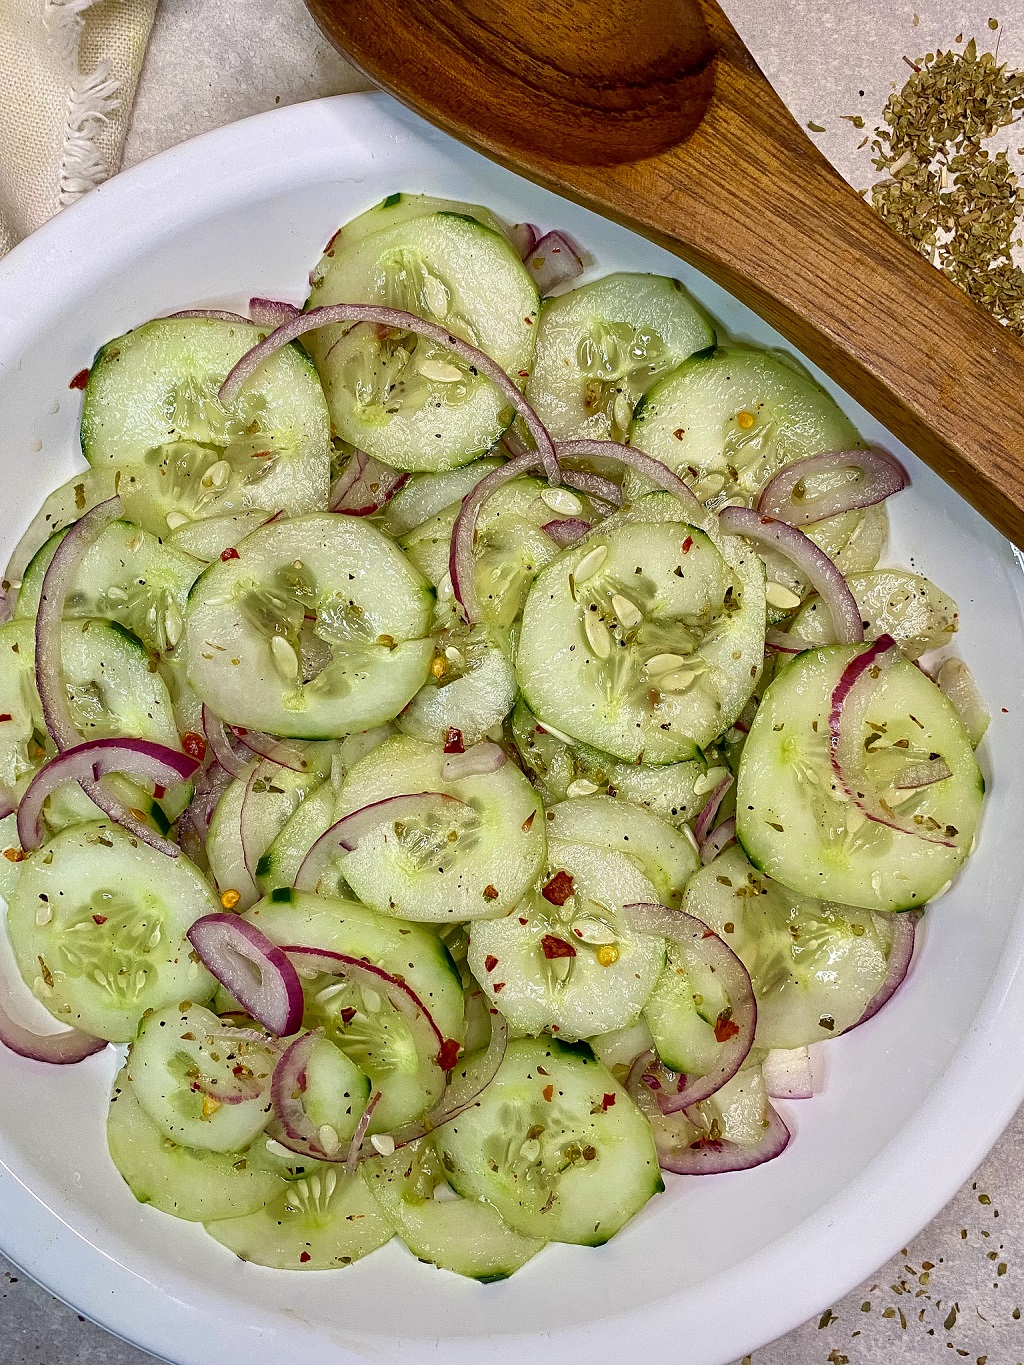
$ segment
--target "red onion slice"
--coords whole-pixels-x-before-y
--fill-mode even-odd
[[[303,1010],[303,993],[297,971],[288,956],[255,926],[235,915],[214,913],[193,923],[187,935],[204,965],[253,1018],[274,1035],[284,1037],[296,1033],[301,1026]]]
[[[621,486],[611,480],[590,471],[570,469],[562,466],[562,482],[585,493],[593,500],[607,504],[612,507],[619,507],[623,503]]]
[[[442,807],[468,809],[465,803],[444,793],[424,792],[394,796],[371,804],[347,815],[333,825],[314,843],[300,866],[294,882],[295,889],[301,891],[314,891],[329,857],[339,851],[352,852],[364,836],[385,824],[429,813]]]
[[[729,1022],[738,1030],[723,1043],[717,1066],[707,1076],[688,1078],[686,1083],[674,1093],[658,1095],[658,1104],[664,1114],[681,1111],[710,1097],[738,1072],[753,1043],[757,1019],[757,1007],[749,975],[743,963],[727,944],[702,921],[682,911],[655,904],[642,903],[624,906],[624,912],[631,927],[638,932],[659,936],[692,950],[718,978],[728,997],[730,1008]]]
[[[474,552],[476,525],[481,506],[503,485],[534,470],[539,458],[536,451],[526,451],[486,475],[463,500],[453,527],[449,555],[449,569],[454,595],[464,609],[468,620],[472,623],[480,619],[481,612],[476,590],[476,562]]]
[[[332,486],[329,499],[329,511],[362,517],[376,513],[406,484],[411,476],[408,472],[397,470],[358,450],[353,453],[344,469]]]
[[[879,639],[853,658],[846,666],[832,693],[829,716],[829,754],[831,766],[840,786],[850,800],[869,820],[894,830],[928,842],[955,849],[956,843],[946,835],[931,832],[912,822],[904,821],[887,805],[862,775],[863,734],[867,711],[872,699],[871,682],[901,655],[892,638],[884,633]]]
[[[829,557],[805,534],[789,523],[764,516],[751,508],[727,506],[719,514],[719,522],[724,530],[781,552],[807,577],[830,611],[834,632],[839,643],[862,643],[864,630],[859,608],[841,572]]]
[[[896,913],[892,914],[893,939],[887,961],[887,972],[879,989],[867,1004],[860,1018],[844,1031],[848,1033],[876,1015],[889,1001],[906,978],[913,958],[916,936],[916,925],[921,915],[918,911]]]
[[[561,548],[565,548],[575,543],[592,530],[590,522],[576,518],[567,518],[559,520],[554,520],[543,525],[541,529],[556,544]]]
[[[633,447],[606,440],[582,439],[557,443],[556,451],[559,459],[572,458],[609,458],[617,460],[635,470],[680,499],[690,515],[706,520],[708,515],[705,505],[698,500],[686,482],[659,460]]]
[[[765,638],[766,647],[776,652],[796,656],[814,647],[794,634],[769,627],[766,631]]]
[[[273,329],[298,316],[302,310],[297,306],[281,301],[256,296],[249,299],[249,309],[251,321],[261,328]]]
[[[27,1059],[58,1065],[74,1065],[109,1046],[106,1040],[97,1038],[73,1028],[50,1034],[38,1034],[18,1023],[0,1005],[0,1042],[10,1050]]]
[[[265,1092],[267,1086],[254,1077],[233,1077],[230,1083],[223,1079],[213,1081],[201,1076],[191,1082],[193,1089],[216,1100],[221,1104],[232,1105],[244,1103],[260,1098]]]
[[[539,230],[534,224],[526,222],[515,224],[508,228],[507,232],[511,242],[524,261],[535,248],[541,237]]]
[[[547,296],[554,289],[579,277],[584,272],[584,263],[579,249],[570,237],[559,230],[552,230],[539,239],[524,258],[524,262],[542,297]]]
[[[248,325],[249,320],[236,313],[224,310],[210,309],[186,309],[167,315],[168,320],[177,319],[206,319],[226,321],[236,323],[242,323]]]
[[[805,1046],[793,1049],[773,1049],[768,1052],[762,1064],[762,1073],[768,1097],[794,1100],[814,1098],[813,1077],[809,1049]]]
[[[450,1076],[448,1085],[437,1104],[425,1117],[393,1131],[391,1135],[398,1149],[435,1131],[479,1102],[480,1097],[493,1080],[505,1056],[508,1044],[508,1026],[504,1017],[495,1011],[491,1011],[491,1032],[487,1048],[483,1053],[464,1060]]]
[[[236,750],[225,724],[204,704],[202,708],[202,723],[205,736],[218,763],[232,777],[239,778],[245,775],[250,759],[249,754],[239,754]]]
[[[253,755],[264,758],[278,766],[299,772],[307,772],[312,764],[303,743],[286,740],[258,731],[251,731],[238,727],[230,727],[230,732]]]
[[[111,738],[86,742],[64,751],[44,765],[29,784],[18,809],[18,831],[20,844],[27,851],[37,848],[44,840],[43,806],[53,792],[68,782],[78,781],[84,786],[94,784],[106,774],[115,772],[124,774],[141,783],[152,783],[167,787],[189,779],[199,766],[194,758],[154,742],[130,738]],[[169,849],[175,847],[162,839]]]
[[[349,1149],[345,1164],[347,1176],[351,1176],[355,1174],[366,1136],[374,1112],[382,1096],[382,1092],[376,1091],[371,1095],[355,1129],[349,1145]]]
[[[444,759],[441,770],[441,777],[447,781],[453,781],[472,776],[489,774],[497,771],[506,764],[507,757],[503,749],[498,745],[488,741],[480,741],[463,752],[450,754]]]
[[[728,774],[722,781],[711,793],[707,803],[698,816],[693,827],[693,833],[698,845],[703,844],[711,829],[715,818],[723,800],[733,783],[732,774]]]
[[[783,468],[769,482],[761,492],[757,505],[757,514],[778,519],[795,526],[801,526],[877,504],[910,485],[910,479],[903,465],[893,456],[879,447],[872,447],[866,450],[835,451],[808,457]],[[817,474],[836,472],[846,470],[854,474],[854,478],[815,497],[805,497],[800,493],[803,481]]]
[[[43,578],[35,628],[35,676],[47,731],[60,751],[84,742],[76,725],[68,701],[62,657],[62,624],[65,600],[85,555],[107,526],[122,515],[121,499],[116,496],[97,505],[71,526],[58,546]]]
[[[337,304],[309,310],[283,324],[239,360],[222,385],[219,396],[223,403],[231,402],[249,378],[269,356],[307,332],[326,326],[350,323],[367,323],[417,334],[450,351],[471,370],[490,380],[524,421],[537,447],[536,453],[551,483],[559,483],[560,473],[552,441],[545,427],[518,387],[500,366],[482,351],[457,337],[443,327],[405,311],[372,304]]]
[[[736,838],[736,822],[735,817],[731,817],[715,828],[704,840],[700,845],[699,851],[702,863],[705,867],[711,862]]]

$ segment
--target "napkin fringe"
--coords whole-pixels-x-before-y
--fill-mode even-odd
[[[109,62],[101,62],[92,72],[83,73],[80,68],[80,48],[85,13],[98,0],[44,0],[44,22],[52,34],[59,53],[68,68],[69,92],[58,178],[60,207],[66,206],[107,178],[110,170],[103,155],[98,136],[101,127],[119,106],[120,81],[112,76]]]

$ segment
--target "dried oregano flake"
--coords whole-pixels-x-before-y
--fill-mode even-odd
[[[903,88],[890,97],[872,142],[873,164],[884,176],[870,188],[870,201],[882,219],[1018,336],[1024,337],[1024,272],[1013,260],[1013,247],[1020,246],[1024,221],[1024,194],[1003,150],[992,155],[983,144],[1000,129],[1020,119],[1024,110],[1024,74],[999,65],[991,52],[979,54],[973,37],[962,53],[937,51],[907,62],[913,71]]]

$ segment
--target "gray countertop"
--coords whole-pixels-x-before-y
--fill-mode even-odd
[[[744,1360],[743,1365],[913,1365],[1024,1365],[1024,1115],[1022,1110],[975,1176],[905,1251],[823,1315]],[[1018,0],[1001,14],[985,0],[920,0],[916,10],[889,0],[791,0],[785,5],[758,0],[727,0],[725,6],[762,66],[802,123],[812,120],[826,129],[818,141],[842,173],[859,188],[871,180],[867,151],[856,146],[864,135],[841,116],[863,114],[869,131],[894,82],[907,74],[900,58],[951,44],[958,33],[996,40],[987,25],[990,15],[1007,19],[999,56],[1024,67],[1024,13]],[[125,152],[130,165],[190,136],[281,104],[364,87],[364,83],[319,37],[299,0],[162,0]],[[0,1259],[0,1360],[5,1365],[141,1365],[152,1358],[87,1322]]]

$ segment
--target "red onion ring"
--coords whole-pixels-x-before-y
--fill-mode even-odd
[[[543,525],[541,529],[557,545],[562,549],[572,545],[589,533],[592,528],[590,522],[576,518],[568,518],[559,520],[554,520]]]
[[[749,507],[727,506],[719,514],[719,521],[723,529],[729,533],[743,536],[755,543],[780,551],[807,577],[828,608],[832,618],[834,632],[839,643],[862,643],[864,630],[859,608],[841,572],[833,562],[810,538],[789,523],[764,516]]]
[[[705,867],[711,862],[736,838],[736,822],[735,817],[731,817],[715,828],[700,845],[699,851],[702,863]]]
[[[199,766],[194,758],[154,742],[131,738],[111,738],[86,742],[64,751],[44,765],[31,781],[22,799],[18,812],[18,836],[23,849],[29,851],[39,847],[44,838],[42,813],[44,804],[52,793],[67,782],[96,783],[103,775],[114,772],[122,773],[142,783],[152,783],[167,787],[189,779]],[[162,840],[168,849],[173,848],[169,841]]]
[[[299,742],[288,741],[259,731],[252,731],[237,727],[230,727],[230,732],[252,754],[266,759],[278,766],[299,772],[307,772],[311,766],[309,758],[304,746]]]
[[[869,783],[857,779],[866,710],[871,700],[870,681],[901,656],[891,636],[884,635],[853,658],[844,669],[832,693],[829,716],[829,756],[832,769],[839,784],[848,798],[869,820],[894,830],[928,842],[955,849],[957,844],[949,837],[930,832],[915,824],[902,821],[875,793],[860,790]]]
[[[512,225],[506,230],[512,244],[523,260],[532,252],[541,238],[539,230],[534,224],[526,222]]]
[[[712,791],[706,804],[698,816],[693,827],[693,833],[698,845],[703,844],[711,829],[715,817],[725,796],[732,785],[733,779],[732,774],[728,774],[724,780]]]
[[[796,656],[814,647],[794,634],[769,627],[766,631],[765,640],[766,648],[782,653]]]
[[[717,1065],[707,1076],[690,1078],[675,1094],[658,1096],[659,1107],[664,1114],[679,1112],[710,1097],[738,1072],[753,1043],[757,1019],[757,1006],[748,972],[739,958],[718,935],[699,919],[684,912],[656,904],[641,903],[624,906],[624,912],[630,927],[639,932],[662,937],[696,952],[708,968],[717,975],[729,998],[731,1022],[737,1026],[738,1032],[723,1044]]]
[[[611,458],[629,466],[655,483],[661,488],[677,496],[690,513],[706,520],[708,513],[704,504],[698,500],[687,484],[661,461],[638,449],[607,440],[583,439],[557,443],[556,451],[559,459],[570,458]]]
[[[491,1033],[487,1048],[483,1053],[462,1061],[457,1070],[452,1072],[447,1087],[435,1107],[423,1118],[395,1130],[391,1134],[397,1149],[430,1134],[455,1118],[477,1103],[492,1081],[504,1059],[508,1043],[508,1025],[503,1016],[491,1010]]]
[[[259,327],[273,329],[299,315],[302,310],[297,306],[281,301],[256,296],[249,299],[249,309],[251,321]]]
[[[57,1065],[74,1065],[109,1046],[106,1040],[94,1037],[74,1028],[66,1029],[56,1033],[40,1035],[18,1023],[0,1005],[0,1042],[10,1050],[27,1059]]]
[[[490,774],[499,770],[508,761],[504,751],[499,745],[486,741],[480,741],[463,752],[447,755],[442,763],[441,776],[445,781],[456,781],[470,776]]]
[[[835,451],[807,457],[781,469],[763,489],[757,503],[757,514],[781,520],[795,526],[802,526],[880,503],[911,484],[907,471],[895,457],[877,446],[864,450]],[[815,475],[844,469],[855,472],[856,478],[816,497],[803,499],[795,493],[802,480]]]
[[[350,813],[335,823],[313,844],[299,868],[294,881],[295,890],[314,891],[329,855],[339,851],[352,852],[365,835],[385,824],[420,814],[447,803],[468,810],[466,804],[444,793],[435,792],[398,795],[375,802]]]
[[[331,488],[329,499],[329,511],[362,517],[377,513],[411,478],[409,472],[397,470],[356,449]]]
[[[773,1049],[768,1052],[762,1064],[762,1073],[768,1097],[793,1100],[813,1098],[813,1079],[809,1051],[806,1046],[794,1049]]]
[[[218,320],[249,325],[249,320],[236,313],[224,310],[208,309],[186,309],[167,315],[167,320],[186,319],[205,319]]]
[[[382,1092],[376,1091],[371,1095],[355,1129],[349,1145],[349,1151],[345,1163],[346,1173],[349,1177],[355,1174],[359,1159],[373,1114],[382,1096]]]
[[[916,927],[921,913],[917,911],[893,913],[893,939],[887,961],[886,975],[878,990],[868,1003],[859,1019],[843,1031],[848,1033],[874,1017],[888,1002],[902,984],[909,971],[915,949]]]
[[[590,471],[570,469],[562,466],[562,479],[563,483],[585,493],[593,500],[605,503],[612,507],[619,507],[622,503],[622,491],[620,485]],[[561,448],[556,445],[556,451]]]
[[[567,235],[559,230],[552,230],[539,239],[524,257],[524,262],[542,297],[547,295],[554,289],[579,277],[584,272],[584,264],[578,247]]]
[[[221,403],[228,403],[234,399],[243,385],[269,356],[306,333],[324,326],[351,323],[367,323],[417,334],[450,351],[474,372],[478,372],[493,383],[524,421],[536,444],[537,454],[551,483],[559,483],[560,473],[552,441],[545,427],[518,387],[499,365],[482,351],[450,333],[447,329],[405,311],[372,304],[337,304],[309,310],[283,324],[241,358],[226,378],[219,392]]]
[[[250,758],[246,755],[240,755],[236,752],[227,728],[222,720],[218,717],[204,704],[202,708],[202,723],[205,736],[218,763],[231,777],[239,778],[246,774]]]
[[[254,925],[235,915],[215,912],[194,922],[187,935],[203,964],[249,1015],[276,1037],[295,1035],[301,1026],[303,1011],[303,992],[297,971],[288,956]]]
[[[193,1089],[216,1100],[221,1104],[232,1105],[248,1102],[259,1098],[265,1093],[266,1085],[255,1078],[233,1078],[231,1085],[218,1083],[201,1076],[190,1083]]]

